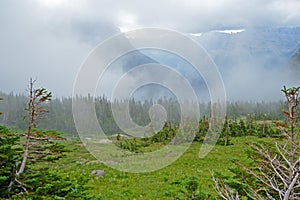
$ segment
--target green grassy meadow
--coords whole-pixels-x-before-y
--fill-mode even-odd
[[[247,158],[246,150],[250,148],[244,143],[249,142],[265,141],[269,138],[259,138],[251,136],[245,136],[243,137],[236,137],[231,139],[232,145],[226,146],[216,145],[210,153],[204,158],[200,159],[198,155],[202,143],[194,142],[186,152],[180,158],[170,165],[162,169],[148,173],[141,173],[137,174],[122,172],[108,167],[97,160],[88,152],[79,140],[66,141],[62,141],[68,151],[64,157],[58,161],[51,163],[49,167],[53,170],[59,173],[62,177],[66,177],[74,181],[78,181],[80,176],[88,177],[88,182],[86,183],[88,196],[90,195],[93,199],[184,199],[190,199],[190,194],[187,188],[188,181],[192,178],[196,179],[198,183],[196,194],[199,194],[204,199],[215,199],[217,196],[211,176],[211,172],[218,172],[224,175],[231,176],[229,169],[234,166],[232,160],[237,160],[243,163],[250,162]],[[100,169],[105,170],[105,175],[99,178],[90,174],[93,169]],[[153,148],[157,149],[157,145]]]

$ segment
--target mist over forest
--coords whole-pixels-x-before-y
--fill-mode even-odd
[[[0,0],[0,200],[49,199],[71,200],[76,199],[116,199],[221,200],[240,200],[268,199],[293,200],[300,199],[300,0],[250,0],[206,0],[123,1],[97,0]]]
[[[174,125],[178,125],[181,120],[181,115],[180,104],[176,99],[168,98],[157,99],[157,100],[149,99],[141,101],[133,99],[120,101],[111,101],[106,97],[102,96],[97,98],[87,97],[77,97],[84,101],[94,101],[96,111],[99,123],[107,135],[112,135],[123,132],[118,127],[112,114],[111,104],[114,104],[120,107],[125,106],[128,102],[130,110],[130,115],[133,119],[134,122],[142,126],[145,126],[150,123],[150,117],[149,110],[153,105],[158,104],[162,105],[166,111],[167,117],[166,121]],[[227,102],[227,117],[231,119],[243,117],[250,117],[256,120],[281,120],[285,118],[281,111],[285,106],[283,101],[265,102],[243,101]],[[76,136],[78,134],[74,124],[72,109],[72,98],[62,98],[60,99],[54,99],[47,103],[47,109],[49,110],[49,114],[44,118],[37,122],[37,127],[46,130],[53,129]],[[19,130],[26,130],[27,126],[26,120],[23,119],[27,113],[25,109],[29,98],[25,95],[8,94],[0,93],[1,97],[5,100],[0,103],[0,110],[4,114],[0,116],[0,124]],[[211,117],[211,102],[199,102],[199,108],[201,117]]]

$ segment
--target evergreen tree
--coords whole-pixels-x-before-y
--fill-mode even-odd
[[[16,191],[11,191],[9,190],[9,186],[12,180],[12,174],[14,174],[16,169],[15,168],[15,164],[19,159],[19,152],[22,149],[16,148],[16,146],[19,142],[19,136],[14,132],[5,127],[1,126],[0,127],[0,179],[0,198],[6,198],[8,197]]]
[[[245,123],[243,119],[240,119],[239,122],[239,136],[247,135],[247,131]]]
[[[33,135],[33,129],[35,128],[36,124],[35,125],[36,120],[40,118],[43,114],[47,113],[48,111],[44,109],[42,104],[47,101],[50,100],[52,96],[50,92],[43,88],[35,89],[34,86],[35,80],[30,79],[29,86],[29,100],[27,109],[28,113],[28,126],[25,145],[23,153],[22,160],[21,164],[16,166],[16,170],[10,183],[8,189],[9,191],[15,186],[22,188],[24,192],[28,192],[24,184],[19,180],[21,175],[24,171],[28,162],[29,154],[29,149],[31,145],[30,140],[34,138]]]
[[[209,122],[205,115],[201,118],[203,119],[200,119],[198,127],[198,131],[195,136],[194,141],[203,141],[205,136],[207,133],[209,129]]]
[[[222,144],[226,146],[230,144],[230,137],[229,139],[230,135],[229,124],[227,116],[226,115],[222,130],[221,131],[220,137],[221,141],[221,145]]]

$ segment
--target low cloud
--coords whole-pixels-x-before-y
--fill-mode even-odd
[[[192,0],[184,1],[174,0],[160,1],[156,0],[147,2],[138,0],[128,1],[89,0],[85,1],[75,0],[58,0],[54,1],[46,0],[27,0],[23,1],[9,0],[1,0],[0,5],[0,22],[1,26],[0,37],[0,70],[0,90],[6,92],[21,92],[25,91],[29,77],[37,78],[39,83],[54,92],[57,96],[70,96],[75,78],[81,64],[95,46],[109,37],[120,32],[119,27],[158,27],[172,29],[187,33],[198,33],[212,30],[233,29],[246,29],[250,27],[257,27],[268,26],[272,27],[283,26],[300,26],[300,2],[296,0],[270,0],[264,1],[220,0],[202,1]],[[242,68],[236,68],[232,74],[234,79],[238,80],[241,76],[236,72],[245,70]],[[242,77],[237,86],[241,88],[248,85]],[[264,82],[271,82],[267,74],[259,76]],[[234,88],[234,84],[229,81],[228,88]],[[256,71],[252,68],[248,74]]]

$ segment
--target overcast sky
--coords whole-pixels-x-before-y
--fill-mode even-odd
[[[24,92],[30,77],[37,78],[40,85],[45,87],[57,96],[71,96],[73,83],[80,66],[93,48],[100,42],[109,37],[122,31],[142,27],[157,27],[173,29],[185,33],[196,33],[219,29],[236,29],[266,26],[272,27],[285,26],[300,26],[300,0],[294,0],[181,0],[154,0],[148,1],[136,0],[24,0],[0,0],[0,91],[17,93]]]

